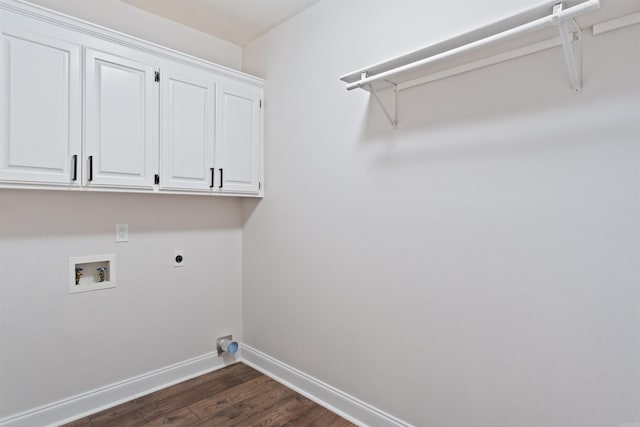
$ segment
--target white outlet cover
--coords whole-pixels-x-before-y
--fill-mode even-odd
[[[115,233],[115,240],[117,243],[120,242],[128,242],[128,224],[116,224]]]

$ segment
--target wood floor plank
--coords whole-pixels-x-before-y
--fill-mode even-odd
[[[94,427],[135,427],[143,425],[146,421],[136,411],[122,414],[119,416],[107,418],[103,419],[99,421],[92,421]]]
[[[93,427],[93,425],[89,419],[90,418],[86,417],[81,419],[65,424],[65,427]]]
[[[286,424],[286,427],[304,426],[311,427],[346,427],[353,426],[353,424],[344,419],[323,407],[316,405],[307,412],[298,417]]]
[[[193,404],[189,405],[189,409],[201,419],[206,419],[216,413],[247,399],[266,392],[266,390],[274,385],[275,381],[263,375],[258,377],[216,394],[201,400]]]
[[[143,405],[135,400],[133,400],[97,413],[92,415],[88,417],[95,426],[102,426],[109,425],[115,419],[117,419],[128,414],[133,413]]]
[[[292,420],[309,411],[314,403],[299,394],[295,394],[289,398],[283,399],[248,418],[243,426],[279,427],[283,426]]]
[[[224,369],[205,374],[200,376],[160,390],[98,413],[89,417],[96,427],[113,425],[111,420],[118,419],[124,415],[145,408],[144,412],[150,411],[150,408],[156,407],[158,402],[173,397],[207,383],[214,382],[229,376],[236,376],[249,375],[249,373],[244,367],[235,367],[242,364],[236,364]],[[171,407],[167,409],[163,412],[159,412],[157,416],[161,416],[165,412],[169,412],[173,409],[179,409]],[[153,419],[149,416],[149,420]]]
[[[297,394],[295,392],[274,381],[271,386],[262,393],[260,393],[238,402],[235,406],[246,415],[250,417],[262,412],[280,401],[288,399]]]
[[[340,427],[354,426],[352,424],[241,362],[180,383],[91,415],[68,424],[63,427],[130,427],[195,426],[199,427],[296,426]]]
[[[210,396],[242,383],[241,379],[233,375],[226,375],[216,379],[215,381],[211,381],[201,384],[177,394],[172,395],[164,399],[153,402],[139,409],[138,411],[148,422],[156,418],[167,415],[176,410],[185,407],[194,402],[197,402]]]
[[[236,366],[241,364],[235,364],[228,367],[199,376],[188,380],[163,389],[137,399],[136,401],[145,403],[159,401],[189,390],[206,383],[219,380],[222,378],[232,375],[236,376],[245,373],[243,369],[236,368]],[[236,374],[237,371],[240,374]]]
[[[247,416],[243,414],[240,410],[234,407],[230,407],[220,411],[201,421],[193,427],[231,427],[235,426],[246,425]]]
[[[165,416],[158,418],[151,422],[147,423],[142,426],[147,427],[162,427],[166,426],[183,427],[188,427],[196,424],[201,420],[187,408],[181,408]]]

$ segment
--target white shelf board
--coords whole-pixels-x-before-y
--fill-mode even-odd
[[[352,83],[361,79],[362,73],[366,73],[370,75],[375,75],[419,61],[425,58],[431,57],[487,37],[500,33],[509,29],[526,23],[549,14],[552,5],[558,1],[548,1],[539,6],[524,11],[515,16],[506,17],[474,29],[463,34],[440,41],[405,53],[389,59],[366,66],[343,75],[339,79],[347,83]],[[401,80],[400,75],[397,79]]]
[[[397,85],[397,91],[476,69],[559,46],[558,29],[553,25],[548,28],[539,28],[534,31],[527,31],[516,34],[507,34],[505,38],[495,36],[510,30],[549,16],[558,0],[542,1],[535,7],[472,30],[461,35],[447,39],[359,69],[343,75],[339,78],[346,83],[349,90],[359,88],[369,91],[381,89]],[[589,14],[578,16],[574,20],[581,29],[594,27],[594,34],[598,34],[625,26],[636,24],[640,18],[640,0],[602,0],[599,10],[589,9]],[[585,0],[569,0],[563,2],[564,9],[583,6],[589,1]],[[489,43],[473,49],[459,49],[487,38],[497,38]],[[372,84],[357,85],[362,79],[363,73],[373,80]],[[376,80],[376,77],[382,74],[383,78]],[[459,54],[450,52],[460,50]],[[420,65],[425,59],[427,63]]]
[[[442,73],[446,70],[459,67],[473,69],[465,64],[476,63],[482,67],[486,58],[500,59],[501,55],[507,60],[513,58],[515,53],[526,55],[540,50],[526,48],[532,45],[542,46],[559,34],[558,30],[566,22],[571,27],[570,31],[578,33],[579,29],[574,18],[600,8],[599,0],[588,0],[580,2],[563,2],[563,8],[558,9],[558,16],[554,12],[555,1],[548,1],[536,7],[463,34],[354,71],[341,76],[341,80],[347,83],[347,89],[362,88],[366,90],[377,90],[389,86],[400,85],[409,81],[417,81],[426,75]],[[489,61],[488,65],[496,62]]]
[[[599,35],[608,32],[627,27],[633,25],[640,24],[640,12],[630,14],[597,24],[593,26],[593,35]]]
[[[462,34],[353,71],[340,77],[347,85],[347,90],[362,89],[371,92],[394,128],[397,127],[397,92],[413,87],[557,47],[562,52],[568,69],[571,86],[576,92],[581,92],[582,76],[581,64],[583,29],[593,27],[593,35],[640,23],[640,0],[569,0],[565,1],[551,0],[525,11]],[[391,105],[382,101],[377,92],[389,88],[393,89]]]

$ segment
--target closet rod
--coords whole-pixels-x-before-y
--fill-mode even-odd
[[[389,81],[394,75],[408,71],[471,51],[497,42],[511,39],[518,36],[533,32],[562,23],[569,20],[597,9],[600,7],[600,0],[588,0],[580,4],[569,8],[556,11],[552,14],[525,24],[467,44],[393,69],[376,74],[372,76],[367,76],[366,72],[362,73],[362,78],[355,82],[347,84],[347,90],[351,90],[365,87],[379,81],[385,80]]]

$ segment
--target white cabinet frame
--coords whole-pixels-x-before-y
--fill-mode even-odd
[[[87,173],[85,173],[85,185],[134,187],[153,190],[157,159],[158,93],[155,77],[156,70],[152,65],[132,59],[135,55],[134,51],[128,58],[92,49],[85,48],[85,162]]]
[[[262,196],[262,79],[98,26],[19,0],[0,0],[0,145],[0,188],[47,189],[239,196]],[[31,124],[27,108],[11,106],[11,97],[4,93],[10,73],[8,38],[13,38],[19,43],[29,39],[67,58],[68,88],[61,82],[59,61],[49,54],[45,71],[38,69],[38,77],[50,70],[58,70],[57,90],[69,93],[67,106],[63,100],[45,85],[33,84],[43,89],[21,99],[38,111],[39,96],[45,97],[42,109],[68,112],[61,120]],[[241,101],[220,114],[220,93]],[[55,155],[50,155],[39,141],[53,137],[57,141]],[[169,108],[170,104],[188,105],[193,117],[183,111],[175,115]],[[27,92],[30,81],[15,80],[15,87]],[[17,128],[9,122],[11,108],[20,121]],[[18,27],[28,36],[13,35],[13,27]],[[218,82],[232,82],[222,93]],[[24,134],[11,135],[13,129],[22,129]],[[170,82],[174,82],[176,96],[171,95]],[[14,63],[29,63],[17,58]],[[29,78],[38,83],[34,74]],[[239,125],[242,118],[248,121]]]
[[[30,21],[20,16],[7,20],[7,13],[0,10],[0,180],[11,182],[79,186],[81,181],[79,164],[81,153],[81,46],[72,42],[73,33],[45,23],[37,32],[30,28]]]
[[[210,192],[216,191],[215,180],[215,113],[216,81],[212,73],[175,63],[168,63],[161,67],[161,94],[160,175],[160,189],[183,190]]]
[[[218,84],[217,97],[217,119],[216,128],[217,132],[216,155],[219,174],[219,191],[226,192],[253,194],[262,194],[262,154],[263,93],[262,88],[241,84],[230,80],[226,80]]]

